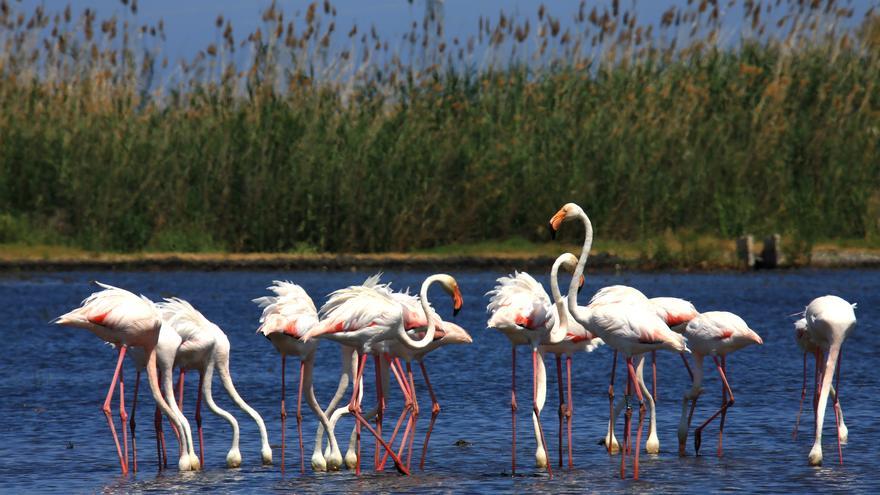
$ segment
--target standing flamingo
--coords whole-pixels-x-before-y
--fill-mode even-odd
[[[512,474],[516,473],[516,413],[517,409],[516,396],[516,347],[520,345],[529,345],[532,350],[533,372],[533,420],[536,430],[537,443],[536,456],[536,467],[548,469],[548,474],[552,476],[552,470],[548,463],[549,454],[540,420],[540,414],[546,395],[546,380],[543,359],[538,359],[538,347],[542,344],[557,344],[565,338],[565,329],[559,325],[558,308],[550,299],[542,285],[526,272],[515,272],[512,276],[497,278],[498,284],[486,294],[491,298],[486,310],[491,314],[486,327],[498,329],[510,340],[512,347],[511,415],[512,419]],[[564,263],[565,257],[558,258],[557,270]]]
[[[102,408],[114,439],[123,475],[128,473],[128,445],[126,431],[127,414],[124,405],[124,385],[121,370],[126,351],[130,347],[140,347],[144,349],[149,386],[154,399],[162,411],[181,433],[185,430],[176,415],[162,396],[158,381],[155,351],[162,323],[160,314],[153,302],[145,297],[140,297],[126,290],[96,282],[103,290],[94,293],[84,300],[79,307],[55,319],[54,323],[87,329],[106,342],[111,343],[119,349],[117,364]],[[110,404],[117,380],[120,388],[120,414],[125,454],[121,448],[112,420]],[[181,471],[201,469],[198,459],[188,448],[182,435],[179,439],[180,456],[178,466]]]
[[[429,318],[424,338],[416,341],[407,334],[404,308],[384,290],[366,286],[353,286],[333,292],[321,310],[322,320],[303,335],[302,340],[307,343],[311,338],[322,337],[334,340],[357,349],[359,356],[354,388],[349,408],[360,426],[366,427],[393,459],[398,470],[404,474],[409,474],[408,470],[388,445],[362,415],[360,390],[367,356],[376,351],[382,351],[378,347],[385,341],[398,339],[408,346],[416,349],[426,347],[433,339],[436,328],[435,320]],[[427,278],[421,286],[420,298],[425,314],[430,314],[427,297],[429,286],[438,281],[444,290],[452,296],[454,313],[461,309],[462,301],[460,290],[454,278],[445,274],[436,274]],[[378,404],[382,403],[382,389],[377,382],[379,397]],[[360,473],[359,462],[356,471]]]
[[[816,359],[814,382],[815,387],[813,405],[815,411],[819,393],[818,387],[819,375],[821,365],[820,361],[822,353],[818,346],[811,339],[811,337],[807,330],[807,325],[805,317],[795,321],[795,337],[797,344],[803,352],[803,382],[802,391],[799,408],[796,418],[796,422],[793,431],[793,439],[797,439],[799,421],[802,412],[807,386],[807,354],[813,354]],[[838,424],[838,434],[841,444],[846,444],[848,440],[848,429],[845,424],[844,417],[841,405],[837,399],[837,395],[835,387],[831,385],[829,394],[834,404],[835,411]]]
[[[722,407],[695,430],[695,454],[699,454],[702,430],[719,415],[721,415],[717,456],[722,456],[722,444],[724,424],[727,411],[734,403],[734,396],[728,381],[726,371],[726,356],[730,353],[752,344],[763,344],[761,337],[755,332],[738,316],[732,313],[720,311],[703,312],[687,324],[684,333],[692,350],[695,363],[691,388],[684,394],[680,421],[678,429],[679,455],[685,455],[685,445],[690,424],[697,399],[702,392],[703,360],[706,355],[712,356],[722,381]],[[691,401],[690,413],[688,409],[688,401]]]
[[[822,351],[827,352],[827,358],[820,371],[821,388],[816,409],[815,440],[808,458],[810,465],[816,466],[821,465],[823,460],[821,439],[825,410],[832,380],[836,371],[838,383],[836,399],[839,399],[839,370],[838,363],[844,341],[853,330],[857,322],[854,311],[854,306],[838,296],[827,295],[814,299],[805,309],[806,330],[809,334],[812,341]],[[841,432],[838,427],[838,451],[840,463],[842,464]]]
[[[329,428],[329,422],[325,413],[317,403],[312,383],[312,377],[317,341],[307,342],[301,338],[319,322],[317,310],[311,298],[301,286],[287,281],[274,281],[272,286],[266,288],[277,295],[253,299],[263,310],[257,332],[263,334],[273,345],[281,355],[281,434],[282,442],[281,453],[282,473],[285,468],[285,438],[287,413],[285,405],[286,389],[285,375],[286,369],[286,358],[289,354],[300,359],[300,373],[296,416],[300,455],[301,472],[304,472],[304,452],[302,438],[302,428],[301,399],[304,388],[307,395],[307,403],[317,417],[322,428],[327,429],[330,445],[329,455],[326,459],[321,450],[321,428],[318,432],[315,449],[311,458],[311,465],[314,471],[325,471],[330,465],[332,470],[342,464],[342,458],[336,440]],[[335,409],[347,386],[346,361],[350,362],[351,348],[343,348],[343,373],[337,393],[328,408],[328,413]]]
[[[551,270],[550,284],[552,297],[556,303],[556,309],[559,316],[559,323],[565,335],[562,341],[555,344],[545,344],[540,347],[542,360],[545,351],[556,355],[556,362],[559,403],[559,419],[558,442],[559,467],[563,467],[563,437],[564,421],[567,432],[568,464],[570,470],[573,466],[572,424],[573,408],[571,372],[572,355],[577,352],[591,352],[603,344],[603,341],[589,332],[581,325],[568,316],[567,301],[561,294],[558,281],[558,271],[561,265],[565,265],[568,272],[573,271],[578,261],[577,257],[569,253],[565,253],[557,258]],[[566,355],[567,387],[563,386],[561,359],[562,354]],[[537,416],[533,415],[533,419],[537,426]],[[538,442],[541,438],[536,435]],[[543,397],[539,402],[543,404]]]
[[[643,419],[645,409],[643,395],[633,362],[633,356],[656,350],[666,349],[676,352],[688,352],[684,337],[672,331],[650,306],[642,304],[619,303],[603,305],[596,307],[582,307],[577,304],[577,294],[575,290],[579,278],[583,275],[593,238],[593,229],[590,219],[580,207],[573,203],[567,203],[550,220],[551,231],[556,232],[564,221],[581,220],[585,228],[585,237],[581,253],[568,293],[569,314],[590,332],[598,336],[609,346],[625,355],[628,369],[627,391],[626,395],[627,399],[634,385],[639,401],[639,422],[633,471],[635,480],[639,475],[639,456]],[[629,444],[631,409],[627,406],[625,418],[624,443],[623,454],[628,451]],[[613,387],[609,385],[609,394],[611,398],[610,415],[613,415]],[[625,475],[625,455],[621,455],[621,478]]]

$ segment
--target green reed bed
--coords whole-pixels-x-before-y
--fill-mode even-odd
[[[480,19],[471,39],[448,39],[438,18],[427,18],[403,40],[385,40],[375,31],[335,25],[335,9],[328,3],[314,4],[296,16],[273,6],[263,14],[264,25],[254,33],[239,36],[227,19],[215,18],[218,42],[208,46],[193,60],[176,63],[165,59],[163,27],[138,25],[134,0],[126,17],[99,20],[95,12],[17,12],[17,2],[0,0],[0,243],[56,243],[101,250],[361,251],[418,250],[440,245],[522,237],[531,241],[544,240],[546,219],[564,202],[575,201],[587,208],[601,237],[616,240],[654,239],[675,232],[722,237],[779,231],[802,240],[880,237],[880,20],[872,11],[859,20],[837,2],[689,2],[657,19],[640,19],[614,2],[564,13],[566,22],[543,8],[530,17]],[[721,9],[744,18],[725,24]]]

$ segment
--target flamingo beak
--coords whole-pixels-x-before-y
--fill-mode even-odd
[[[554,239],[559,228],[566,215],[564,210],[560,209],[549,221],[549,226],[551,233],[551,238]]]
[[[456,286],[453,291],[453,316],[456,316],[460,311],[462,307],[463,303],[462,296],[458,287]]]
[[[579,295],[584,286],[585,282],[585,277],[582,275],[581,274],[579,281],[578,289],[578,293]]]

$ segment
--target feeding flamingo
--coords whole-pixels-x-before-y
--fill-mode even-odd
[[[87,329],[103,340],[118,348],[117,364],[102,408],[114,439],[123,474],[128,473],[128,446],[126,430],[127,415],[124,405],[124,385],[121,370],[126,351],[130,346],[143,348],[146,359],[145,366],[152,395],[161,410],[171,421],[180,432],[185,431],[177,416],[161,394],[158,381],[155,349],[158,341],[162,322],[161,316],[154,303],[145,297],[136,295],[126,290],[96,282],[103,290],[93,293],[81,303],[80,307],[56,318],[53,322],[60,325],[67,325]],[[120,389],[120,415],[125,453],[120,445],[112,420],[110,403],[118,380]],[[196,470],[200,468],[199,460],[187,446],[182,435],[179,439],[180,454],[178,466],[181,471]]]
[[[666,349],[676,352],[688,352],[684,337],[672,331],[650,306],[642,304],[618,303],[602,305],[595,307],[582,307],[577,304],[576,286],[585,268],[593,238],[593,230],[591,221],[582,208],[573,203],[567,203],[550,220],[551,231],[556,232],[564,221],[580,220],[585,228],[585,237],[578,263],[568,293],[569,314],[588,330],[603,340],[605,344],[625,355],[628,371],[626,401],[634,385],[639,402],[639,425],[636,443],[634,466],[634,478],[638,480],[639,470],[639,456],[643,418],[645,410],[643,395],[633,362],[633,356],[656,350]],[[627,403],[625,419],[624,442],[623,454],[628,451],[629,444],[631,409]],[[621,478],[625,475],[625,455],[621,455]],[[609,385],[609,394],[612,398],[609,415],[613,415],[613,387]]]
[[[814,299],[805,309],[806,330],[812,342],[822,351],[827,352],[827,358],[820,371],[821,388],[815,410],[816,418],[814,443],[808,458],[810,465],[816,466],[821,465],[823,460],[821,440],[824,415],[832,380],[837,375],[836,400],[839,400],[839,362],[843,342],[854,329],[857,322],[854,311],[854,305],[837,296],[828,295]],[[842,464],[841,432],[838,427],[838,451],[840,463]]]
[[[722,443],[724,424],[727,411],[734,403],[734,396],[727,377],[726,368],[726,356],[730,353],[752,344],[763,344],[761,337],[754,331],[738,316],[732,313],[720,311],[704,312],[689,322],[683,332],[692,351],[695,364],[692,373],[692,386],[684,395],[678,433],[680,455],[685,455],[685,445],[690,424],[697,399],[702,392],[703,362],[705,356],[712,356],[722,381],[722,404],[719,410],[711,416],[695,430],[695,453],[699,454],[702,430],[717,417],[721,415],[719,431],[718,456],[722,456]],[[692,402],[688,413],[688,401]]]
[[[301,402],[303,390],[306,389],[307,403],[320,422],[314,451],[311,458],[311,467],[317,471],[324,471],[329,467],[336,470],[343,461],[335,438],[329,428],[329,421],[326,415],[336,408],[346,389],[350,368],[346,369],[346,362],[350,362],[352,349],[343,347],[343,372],[337,391],[326,412],[321,409],[317,402],[312,383],[312,378],[317,341],[307,342],[301,338],[319,322],[318,312],[311,298],[301,286],[288,281],[274,281],[272,286],[266,288],[276,295],[253,299],[263,310],[257,332],[263,334],[273,345],[281,355],[281,434],[282,442],[281,453],[282,473],[285,467],[285,438],[287,413],[285,405],[286,389],[285,375],[287,355],[296,356],[300,361],[300,372],[296,415],[300,454],[301,472],[304,472],[304,452],[302,438],[302,427]],[[329,455],[325,457],[321,450],[322,436],[322,428],[327,429],[330,445]]]
[[[815,356],[814,384],[815,387],[813,401],[813,407],[815,412],[818,399],[819,391],[819,374],[821,367],[821,362],[822,353],[820,348],[811,340],[811,336],[807,331],[807,324],[805,318],[801,318],[795,322],[795,338],[797,344],[803,352],[803,382],[802,391],[799,408],[796,418],[796,422],[793,431],[793,438],[797,439],[799,421],[802,412],[807,386],[807,355],[811,354]],[[831,385],[829,393],[834,405],[838,427],[838,435],[842,444],[846,444],[848,439],[848,429],[845,424],[842,407],[838,400],[835,387]]]
[[[328,338],[357,349],[359,356],[355,382],[349,409],[360,426],[366,427],[393,459],[398,470],[405,474],[410,473],[391,448],[362,416],[360,391],[367,355],[383,350],[378,346],[385,341],[397,339],[409,347],[417,349],[427,346],[433,339],[436,328],[435,320],[429,318],[425,336],[419,340],[415,340],[406,333],[405,309],[384,290],[368,286],[352,286],[333,292],[321,310],[322,320],[303,335],[302,340],[307,342],[316,337]],[[442,288],[453,297],[454,314],[461,310],[462,302],[460,290],[454,278],[445,274],[436,274],[429,277],[423,282],[420,293],[420,300],[426,315],[430,313],[427,297],[428,288],[434,283],[439,282]],[[382,389],[377,382],[379,397],[378,404],[382,403]],[[355,469],[359,475],[360,462]]]

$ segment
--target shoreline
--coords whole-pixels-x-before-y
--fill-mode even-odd
[[[151,271],[289,270],[353,271],[367,269],[416,270],[538,270],[550,267],[556,257],[531,253],[470,254],[465,255],[445,254],[379,253],[373,254],[300,254],[278,253],[147,253],[125,254],[99,253],[80,253],[72,255],[48,256],[0,256],[0,273],[28,272],[101,271],[128,270]],[[626,257],[604,252],[590,254],[589,266],[600,271],[681,271],[685,272],[752,271],[733,261],[702,261],[688,265],[682,260],[660,263],[642,258]],[[880,250],[841,250],[814,250],[811,262],[802,264],[782,264],[777,270],[808,268],[880,268]]]

